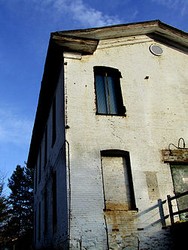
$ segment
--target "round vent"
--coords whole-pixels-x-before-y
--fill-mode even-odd
[[[160,46],[156,44],[152,44],[152,46],[151,44],[149,48],[151,53],[157,56],[158,56],[162,55],[163,51],[161,47]]]

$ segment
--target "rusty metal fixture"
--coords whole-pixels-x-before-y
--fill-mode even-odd
[[[184,138],[180,137],[182,138],[179,138],[177,147],[175,144],[171,143],[168,145],[168,149],[171,150],[170,146],[171,147],[172,146],[176,148],[176,149],[188,149],[188,148],[186,148],[186,146]],[[182,147],[181,145],[182,142]]]

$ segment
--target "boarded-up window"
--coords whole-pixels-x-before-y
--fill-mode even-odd
[[[129,164],[127,164],[126,158],[123,156],[104,156],[103,154],[102,159],[102,169],[103,173],[104,191],[105,205],[107,210],[129,210],[135,208],[134,196],[133,191],[131,173],[130,174]]]

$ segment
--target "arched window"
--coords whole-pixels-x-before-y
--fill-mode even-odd
[[[132,176],[131,169],[129,152],[125,151],[117,150],[105,150],[101,152],[102,171],[103,177],[103,185],[104,191],[105,209],[107,210],[136,210],[136,207],[134,194]]]
[[[96,96],[97,114],[121,115],[125,115],[125,107],[123,106],[123,102],[121,90],[120,83],[121,74],[120,71],[114,68],[107,67],[95,66],[94,69],[95,84]]]

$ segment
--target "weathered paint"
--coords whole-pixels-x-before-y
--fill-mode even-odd
[[[138,248],[138,237],[136,225],[135,221],[136,217],[136,213],[131,211],[115,210],[111,210],[113,211],[105,211],[105,214],[104,214],[106,222],[108,235],[108,245],[109,249],[128,249],[137,250]]]
[[[163,161],[167,163],[172,163],[176,164],[180,163],[184,164],[188,163],[188,149],[181,149],[171,150],[167,149],[169,150],[162,150],[162,153]]]
[[[93,56],[83,56],[80,60],[65,58],[66,64],[67,112],[67,124],[70,128],[66,132],[66,137],[70,144],[71,152],[72,213],[71,232],[72,250],[75,246],[73,239],[82,239],[82,247],[92,249],[92,243],[88,240],[94,235],[95,249],[106,249],[110,243],[112,249],[118,249],[118,239],[126,238],[126,231],[130,232],[129,236],[134,238],[132,248],[140,246],[140,249],[166,249],[170,244],[168,232],[161,229],[159,210],[157,203],[158,198],[166,199],[166,194],[173,194],[173,185],[169,166],[162,161],[161,149],[166,148],[170,142],[176,141],[181,136],[186,138],[187,132],[187,86],[188,72],[183,71],[182,64],[187,65],[188,61],[187,55],[182,52],[164,44],[160,44],[164,53],[158,57],[150,53],[149,48],[155,41],[146,36],[132,37],[100,41],[97,49]],[[138,212],[124,211],[121,204],[106,204],[106,210],[103,217],[103,210],[105,206],[101,173],[101,163],[100,150],[117,149],[125,150],[130,152],[134,188]],[[107,66],[117,68],[122,74],[121,85],[124,104],[127,110],[126,117],[96,115],[93,66]],[[126,245],[126,240],[120,241],[120,250]],[[107,228],[109,244],[105,241]],[[164,204],[165,214],[167,209]],[[126,225],[126,219],[130,222]]]
[[[149,199],[153,201],[155,201],[159,198],[160,194],[159,196],[159,190],[157,178],[157,175],[155,171],[145,171],[146,180],[148,192]]]
[[[155,56],[149,52],[149,46],[157,41],[146,35],[131,36],[115,39],[101,40],[93,55],[82,55],[70,52],[64,54],[64,64],[56,91],[57,105],[57,139],[53,149],[49,140],[48,142],[48,162],[46,169],[42,168],[42,177],[40,183],[38,183],[35,198],[35,210],[37,211],[38,204],[43,204],[43,191],[47,184],[49,195],[48,199],[49,211],[47,220],[49,225],[48,232],[44,236],[44,215],[41,216],[41,239],[36,239],[37,249],[47,246],[59,249],[88,249],[92,250],[101,249],[152,249],[163,250],[170,249],[169,230],[162,230],[157,199],[166,199],[167,194],[172,195],[174,190],[170,168],[163,160],[161,150],[165,148],[180,137],[187,138],[188,133],[187,129],[188,119],[187,115],[188,109],[187,99],[188,95],[187,85],[188,71],[184,70],[188,65],[188,59],[187,54],[164,43],[159,43],[164,53],[160,56]],[[128,203],[122,202],[106,201],[103,175],[101,151],[113,149],[130,152],[130,164],[136,205],[135,209],[130,210]],[[121,85],[123,101],[127,111],[125,116],[96,115],[96,110],[93,66],[106,66],[118,69],[122,73]],[[57,170],[57,197],[58,201],[57,216],[57,226],[55,232],[52,225],[51,170]],[[47,123],[48,138],[51,138],[51,122],[52,118],[51,109]],[[44,137],[41,145],[42,155],[44,154]],[[39,216],[35,215],[38,222]],[[108,189],[112,188],[108,184]]]

